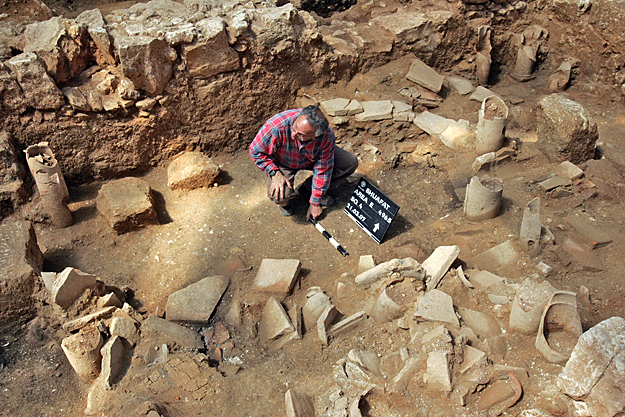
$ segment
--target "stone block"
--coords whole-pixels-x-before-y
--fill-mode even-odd
[[[326,113],[329,116],[335,117],[336,116],[348,116],[348,111],[346,107],[350,104],[350,100],[345,98],[335,98],[333,99],[320,102],[320,106]]]
[[[32,296],[35,289],[37,276],[41,271],[43,263],[43,256],[39,248],[34,228],[30,222],[16,221],[18,222],[3,222],[0,226],[0,285],[2,289],[0,293],[0,330],[6,329],[14,325],[14,323],[28,320],[33,317],[36,311]]]
[[[281,293],[288,294],[292,289],[295,283],[301,267],[301,261],[294,259],[263,259],[257,273],[252,285],[252,289],[258,291],[274,293]]]
[[[124,317],[112,317],[109,327],[111,336],[118,336],[128,341],[131,346],[135,346],[139,340],[139,334],[135,322],[131,319]]]
[[[448,75],[443,76],[452,89],[461,95],[471,94],[476,89],[472,82],[465,78],[458,76]]]
[[[448,361],[447,353],[434,351],[429,353],[427,360],[427,383],[429,388],[439,391],[451,392],[452,388],[451,381],[451,374]]]
[[[457,258],[460,252],[460,248],[456,245],[444,246],[437,247],[431,255],[424,261],[422,265],[426,272],[426,284],[428,290],[436,288],[440,281],[447,272],[451,265]]]
[[[492,272],[516,262],[520,257],[514,248],[512,241],[509,240],[475,256],[468,261],[469,266],[478,268],[482,270],[487,270]]]
[[[165,86],[172,76],[173,70],[173,63],[177,58],[177,52],[164,41],[148,36],[121,36],[115,38],[115,44],[120,62],[120,68],[123,75],[131,80],[137,89],[142,90],[152,95],[161,94]]]
[[[84,290],[95,285],[96,285],[96,276],[86,273],[74,268],[67,267],[56,276],[51,293],[53,302],[65,309],[69,308],[74,301],[82,294]]]
[[[205,348],[199,333],[172,322],[150,314],[147,319],[142,323],[141,331],[143,338],[153,338],[160,343],[166,344],[170,347],[176,347],[182,349],[196,349],[200,350]]]
[[[199,323],[207,323],[229,284],[229,278],[220,275],[205,278],[180,290],[175,292],[168,296],[166,308],[166,318],[171,321],[181,321]]]
[[[601,322],[581,335],[562,372],[557,379],[557,385],[565,394],[575,399],[584,399],[593,415],[613,416],[622,411],[625,406],[625,336],[625,319],[618,317],[612,317]]]
[[[536,110],[536,130],[538,137],[538,145],[549,159],[556,161],[562,161],[567,160],[575,164],[583,162],[593,158],[595,151],[595,144],[598,138],[598,126],[587,110],[579,103],[569,99],[564,94],[552,94],[539,100]]]
[[[392,119],[393,105],[390,100],[384,100],[380,101],[364,101],[360,103],[364,111],[355,115],[356,120],[363,121],[376,121]]]
[[[457,327],[461,326],[454,310],[452,297],[447,294],[439,290],[433,289],[419,295],[417,300],[415,316],[421,320],[442,322],[451,324]]]
[[[19,114],[23,113],[27,109],[28,105],[24,93],[20,87],[15,77],[10,73],[8,69],[4,64],[0,63],[0,110],[5,112]]]
[[[183,62],[187,65],[190,75],[200,78],[208,78],[220,73],[239,70],[240,66],[239,57],[237,53],[229,44],[225,28],[225,22],[221,19],[216,17],[202,20],[196,23],[201,35],[195,42],[181,45],[181,53]]]
[[[152,190],[146,182],[138,178],[130,177],[112,181],[103,185],[99,191],[96,200],[96,205],[98,210],[114,229],[120,234],[132,230],[138,229],[144,227],[145,225],[158,223],[156,212],[153,206]]]
[[[125,350],[122,342],[119,336],[112,336],[105,345],[101,348],[102,362],[101,374],[107,389],[111,389],[117,380],[124,366],[124,362]]]
[[[266,344],[280,337],[289,333],[295,332],[295,328],[292,324],[289,317],[281,303],[274,297],[270,297],[264,307],[261,320],[258,326],[258,332],[262,343]]]
[[[457,307],[458,311],[465,325],[469,327],[481,338],[486,338],[498,336],[502,334],[502,331],[501,327],[495,318],[487,314],[473,310],[468,309],[461,307]]]
[[[419,59],[415,59],[412,63],[410,68],[406,76],[407,79],[420,85],[423,87],[436,93],[440,92],[443,84],[444,78],[433,69]]]
[[[199,152],[189,152],[176,157],[170,164],[168,168],[168,187],[173,190],[176,189],[186,189],[188,190],[203,187],[212,187],[220,172],[219,166],[209,157]]]
[[[60,108],[65,102],[64,95],[58,88],[53,80],[47,73],[43,61],[33,52],[18,54],[4,63],[15,74],[18,83],[21,89],[24,93],[25,100],[28,105],[39,110],[52,110]]]

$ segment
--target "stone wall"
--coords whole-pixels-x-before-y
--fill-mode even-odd
[[[59,17],[30,24],[8,24],[0,29],[0,119],[18,151],[40,141],[48,141],[62,165],[67,182],[71,184],[138,173],[184,150],[200,150],[209,154],[239,150],[249,142],[266,117],[292,106],[301,87],[312,84],[322,85],[349,80],[351,76],[410,53],[440,71],[472,73],[478,26],[493,25],[493,58],[500,67],[514,60],[509,52],[509,37],[536,20],[556,33],[566,22],[564,10],[573,5],[559,0],[547,5],[554,13],[551,22],[533,14],[545,5],[520,1],[404,4],[373,1],[360,3],[327,19],[295,8],[291,2],[279,7],[270,0],[259,2],[230,1],[217,4],[207,0],[186,0],[183,4],[167,0],[153,0],[103,16],[99,10],[86,11],[73,20]],[[572,45],[570,53],[584,51],[578,46],[598,37],[602,31],[614,30],[596,22],[593,37],[550,38],[549,55],[555,61],[568,52],[553,47],[566,40]],[[611,2],[603,1],[577,13],[600,22]],[[621,67],[612,63],[612,79],[617,79]],[[583,62],[605,62],[587,58]]]

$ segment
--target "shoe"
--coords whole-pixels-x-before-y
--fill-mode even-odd
[[[335,203],[335,199],[331,196],[327,195],[323,197],[322,196],[320,203],[321,206],[324,207],[330,207],[334,205]]]
[[[288,205],[284,206],[278,206],[279,212],[284,216],[288,217],[293,215],[294,214],[292,208]]]
[[[307,188],[303,185],[301,185],[298,190],[298,194],[303,198],[306,200],[307,200],[310,198],[311,194],[311,190]]]

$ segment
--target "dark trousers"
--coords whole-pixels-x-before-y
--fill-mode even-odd
[[[336,146],[335,148],[334,165],[329,189],[332,189],[342,184],[347,177],[356,171],[358,164],[358,160],[356,156]],[[267,176],[267,194],[270,200],[279,205],[284,206],[297,195],[293,189],[286,187],[284,198],[280,200],[276,198],[272,198],[269,194],[272,180]],[[281,172],[287,179],[292,186],[295,176],[299,170],[281,166],[276,163]],[[312,178],[311,176],[301,185],[308,190],[311,190]]]

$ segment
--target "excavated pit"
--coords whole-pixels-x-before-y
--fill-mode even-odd
[[[322,342],[315,327],[278,348],[263,346],[256,331],[269,296],[250,289],[262,259],[299,259],[303,264],[292,293],[278,297],[290,315],[305,304],[307,288],[319,285],[339,312],[335,322],[368,308],[378,294],[354,283],[360,255],[373,255],[378,263],[407,256],[422,262],[440,245],[458,245],[462,252],[452,268],[470,266],[472,257],[511,239],[520,259],[495,271],[515,285],[530,277],[573,292],[588,287],[591,303],[578,307],[584,331],[609,317],[623,316],[623,177],[625,173],[621,53],[625,52],[622,31],[602,24],[614,13],[612,2],[600,2],[581,12],[574,3],[496,2],[359,2],[305,2],[289,4],[257,3],[247,31],[226,33],[213,48],[229,52],[202,76],[192,74],[194,63],[183,58],[184,43],[169,46],[175,53],[170,79],[155,86],[151,80],[134,78],[135,85],[145,84],[107,110],[84,110],[70,104],[67,94],[59,107],[36,109],[36,103],[9,102],[12,92],[2,84],[0,111],[9,151],[1,153],[6,183],[20,184],[18,191],[2,189],[2,226],[25,220],[32,222],[44,264],[32,250],[23,276],[4,278],[0,300],[0,400],[4,405],[1,415],[162,415],[284,415],[284,394],[289,388],[312,397],[317,415],[341,415],[359,397],[362,416],[481,415],[477,407],[482,390],[501,376],[494,371],[469,390],[460,370],[467,345],[487,353],[490,364],[524,369],[522,399],[503,413],[512,416],[537,407],[554,415],[575,415],[573,403],[554,384],[563,366],[548,363],[534,347],[534,338],[507,331],[510,304],[494,304],[483,290],[468,290],[450,268],[437,288],[452,296],[454,306],[489,314],[505,332],[487,336],[452,326],[439,334],[440,323],[416,323],[410,306],[403,322],[377,323],[370,317],[351,330]],[[506,144],[509,154],[485,164],[479,172],[504,181],[502,208],[497,218],[474,224],[463,219],[461,190],[470,179],[474,153],[447,148],[438,137],[407,121],[330,120],[340,146],[359,156],[359,172],[401,207],[382,244],[378,245],[342,212],[355,186],[349,183],[338,190],[336,206],[326,210],[320,222],[352,254],[344,259],[304,218],[307,202],[295,200],[296,216],[284,219],[266,198],[263,174],[254,167],[245,149],[263,122],[277,112],[306,104],[307,98],[411,101],[400,90],[416,85],[405,78],[416,57],[443,75],[461,75],[473,81],[478,27],[490,25],[493,63],[488,86],[510,106]],[[189,352],[145,332],[142,342],[127,348],[123,369],[110,390],[81,381],[64,356],[60,342],[70,334],[61,325],[93,310],[105,284],[127,299],[139,321],[164,311],[169,294],[214,274],[229,277],[230,283],[208,323],[186,325],[201,335],[202,350]],[[535,108],[540,98],[550,94],[548,78],[566,57],[578,60],[565,96],[582,104],[598,125],[597,158],[580,164],[593,188],[585,182],[547,190],[539,185],[557,169],[530,134],[536,130]],[[152,190],[158,223],[119,235],[98,212],[95,200],[102,185],[127,176],[140,177]],[[50,143],[67,182],[74,225],[64,229],[52,228],[25,168],[24,149],[43,140]],[[167,167],[173,158],[186,151],[202,151],[222,168],[215,186],[187,191],[167,188]],[[41,271],[59,272],[69,265],[99,277],[98,291],[87,291],[66,313],[53,304],[40,276]],[[459,93],[445,81],[437,101],[413,96],[415,113],[428,112],[476,125],[481,103]],[[540,216],[559,244],[542,241],[543,251],[534,258],[517,243],[524,206],[537,195],[544,199]],[[522,83],[512,80],[518,35],[535,23],[549,32],[538,53],[533,80]],[[588,242],[562,218],[576,215],[611,233],[612,243],[580,253],[596,257],[587,262],[578,252],[562,250],[569,237]],[[121,63],[109,67],[104,54],[92,53],[76,74],[52,77],[58,89],[85,86],[85,75],[105,68],[119,87]],[[25,22],[44,21],[50,17],[38,2],[0,5],[7,30],[22,34]],[[104,15],[130,21],[143,12],[123,14],[134,3],[50,3],[51,11],[72,19],[99,5]],[[452,392],[445,392],[428,372],[430,351],[448,353]],[[24,52],[24,45],[2,31],[0,42],[3,63]],[[351,350],[373,351],[381,361],[377,370],[347,359]],[[406,281],[389,289],[393,300],[412,299],[404,292],[419,285]],[[230,29],[237,4],[212,15],[225,18]],[[208,17],[215,4],[188,2]],[[405,20],[422,19],[422,25],[411,31],[402,26]],[[547,277],[536,266],[541,260],[555,268]],[[227,65],[233,52],[238,64]],[[11,238],[2,244],[12,251]]]

